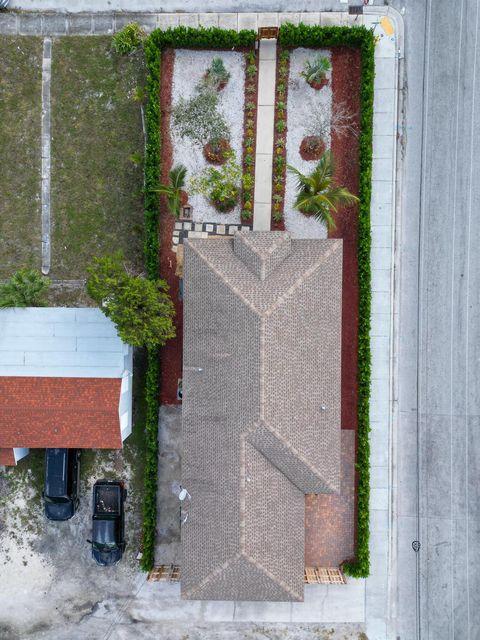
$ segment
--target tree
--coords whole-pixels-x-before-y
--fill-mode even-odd
[[[161,185],[157,192],[165,195],[167,200],[167,204],[170,212],[177,218],[179,218],[182,201],[181,192],[185,185],[185,178],[187,171],[186,167],[180,164],[173,167],[169,174],[170,181],[170,185]]]
[[[322,156],[315,168],[310,175],[305,175],[289,164],[288,170],[297,177],[297,194],[294,204],[295,208],[306,215],[312,215],[318,220],[326,224],[330,230],[336,228],[331,212],[337,212],[339,207],[348,205],[358,201],[357,197],[349,192],[345,187],[341,187],[335,184],[333,179],[334,169],[333,157],[329,149]]]
[[[46,302],[46,293],[50,284],[50,279],[44,276],[39,272],[32,269],[25,268],[15,272],[7,282],[0,286],[0,308],[39,306],[45,306]]]
[[[310,136],[319,138],[327,144],[330,134],[336,134],[340,139],[347,135],[352,135],[358,138],[358,127],[355,119],[355,115],[345,102],[335,103],[332,106],[330,113],[327,104],[323,103],[316,109],[306,127],[305,133]]]
[[[125,342],[134,346],[152,348],[164,345],[168,339],[175,337],[175,328],[173,322],[175,312],[173,304],[168,293],[168,284],[163,280],[148,280],[140,276],[130,276],[123,264],[123,256],[120,251],[102,258],[95,257],[91,266],[86,269],[89,274],[86,285],[87,292],[100,307],[105,315],[111,319],[116,326],[119,337]]]
[[[181,97],[172,110],[172,126],[179,136],[183,138],[188,137],[196,144],[200,146],[210,143],[215,146],[222,139],[229,140],[230,134],[228,126],[223,116],[218,110],[218,97],[217,92],[203,83],[197,87],[196,93],[189,101]]]

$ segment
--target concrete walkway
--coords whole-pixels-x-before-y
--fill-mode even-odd
[[[41,216],[42,238],[42,262],[41,269],[43,274],[49,274],[51,263],[50,219],[51,209],[50,187],[51,177],[51,70],[52,42],[50,38],[46,37],[43,43],[42,78],[42,92],[41,96],[42,104],[41,148]]]
[[[275,39],[260,40],[259,53],[258,108],[257,113],[257,130],[255,164],[254,217],[254,230],[271,230],[272,175],[273,152],[276,66],[277,42]]]

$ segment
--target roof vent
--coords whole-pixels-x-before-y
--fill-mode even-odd
[[[234,252],[237,257],[244,262],[249,269],[262,281],[284,261],[291,251],[291,238],[288,232],[280,231],[239,231],[234,236]]]

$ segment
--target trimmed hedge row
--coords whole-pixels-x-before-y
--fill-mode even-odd
[[[359,316],[358,339],[358,406],[357,461],[356,465],[358,476],[357,502],[356,555],[355,560],[344,563],[343,568],[346,574],[355,577],[368,577],[370,569],[369,542],[369,498],[370,476],[369,411],[371,368],[370,333],[371,291],[371,276],[370,261],[371,239],[370,216],[373,114],[374,76],[374,37],[372,32],[362,27],[326,27],[286,24],[279,28],[279,45],[284,46],[320,47],[347,46],[360,48],[362,56],[361,69],[361,101],[359,149],[359,192],[358,247]]]
[[[154,191],[159,186],[161,162],[160,117],[160,71],[161,51],[166,48],[190,48],[229,49],[255,46],[256,33],[252,31],[242,31],[224,30],[217,28],[197,28],[179,27],[164,31],[156,30],[148,37],[144,44],[147,72],[146,88],[147,92],[147,101],[145,111],[146,143],[144,173],[145,194],[144,199],[145,232],[144,245],[144,258],[148,279],[158,279],[159,263],[159,194]],[[148,350],[148,359],[146,377],[146,429],[147,451],[145,466],[145,480],[143,538],[143,555],[140,565],[143,570],[148,571],[153,567],[157,513],[156,503],[158,463],[159,369],[159,349]]]

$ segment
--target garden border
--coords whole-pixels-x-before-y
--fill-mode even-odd
[[[160,65],[161,51],[166,48],[219,49],[244,48],[254,46],[256,39],[256,32],[252,30],[229,30],[216,27],[206,28],[202,27],[194,28],[182,26],[165,30],[157,29],[151,33],[144,43],[147,71],[146,87],[147,91],[147,100],[145,112],[146,136],[145,167],[145,229],[144,250],[145,264],[148,278],[157,280],[159,267],[159,195],[155,190],[159,188],[161,165],[160,114],[159,92],[160,88]],[[157,511],[156,502],[158,463],[159,372],[159,349],[149,350],[146,377],[146,402],[147,406],[146,421],[147,454],[145,468],[145,483],[143,537],[143,553],[140,565],[143,570],[148,571],[153,568]]]
[[[358,242],[357,246],[359,301],[358,352],[358,405],[357,458],[356,462],[357,476],[356,533],[356,558],[343,564],[344,573],[353,577],[367,578],[370,571],[369,535],[370,452],[369,433],[370,432],[369,415],[371,367],[370,330],[371,300],[371,267],[370,263],[371,241],[370,209],[371,195],[374,79],[374,35],[370,30],[362,26],[345,27],[341,26],[328,27],[285,24],[280,27],[278,41],[281,46],[323,47],[342,46],[359,47],[361,51],[361,67],[359,159],[359,197]]]

